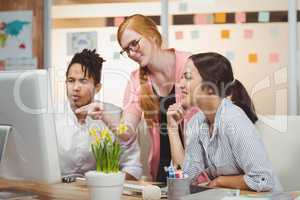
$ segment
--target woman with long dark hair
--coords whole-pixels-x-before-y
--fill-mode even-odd
[[[222,55],[215,53],[199,53],[191,56],[186,64],[180,85],[183,96],[181,104],[176,103],[170,106],[168,112],[168,127],[172,134],[171,147],[175,149],[178,140],[177,133],[177,124],[184,114],[186,109],[192,106],[197,106],[201,111],[193,116],[187,126],[186,132],[187,138],[187,144],[183,160],[179,152],[175,153],[177,164],[182,164],[185,172],[197,183],[208,182],[208,186],[215,187],[238,188],[243,190],[266,191],[276,191],[281,190],[280,184],[273,170],[263,143],[254,125],[258,118],[254,110],[253,104],[246,90],[240,81],[234,78],[230,62]]]

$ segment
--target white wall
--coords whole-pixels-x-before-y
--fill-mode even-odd
[[[174,47],[178,49],[193,52],[216,51],[228,57],[233,53],[235,58],[231,60],[236,78],[242,81],[252,96],[257,110],[259,114],[286,114],[287,110],[287,73],[286,69],[288,65],[288,27],[287,23],[249,23],[245,24],[201,25],[170,26],[169,36],[169,41],[170,47]],[[96,28],[66,29],[53,29],[52,50],[52,58],[53,68],[62,70],[62,72],[55,72],[62,75],[54,77],[61,82],[64,78],[64,71],[70,58],[66,53],[67,46],[66,38],[67,32],[97,31],[98,37],[98,52],[108,61],[104,64],[103,83],[103,89],[98,97],[117,105],[121,106],[123,92],[130,72],[138,67],[135,63],[125,58],[118,59],[114,59],[114,56],[120,49],[116,41],[110,41],[111,35],[116,34],[117,29],[113,27]],[[170,2],[170,14],[189,13],[200,13],[223,12],[288,10],[288,2],[285,0],[246,0],[242,1],[224,0],[207,0],[203,1],[182,1]],[[160,3],[119,4],[53,6],[53,18],[94,17],[102,17],[121,16],[136,13],[141,13],[147,15],[160,15]],[[248,53],[257,53],[259,61],[255,64],[249,64],[248,59]],[[275,63],[269,62],[269,54],[274,53],[279,54],[279,61]],[[222,30],[230,30],[230,39],[221,39],[220,35]],[[62,86],[55,88],[59,96],[57,99],[62,99],[63,93],[63,84],[59,84]],[[250,39],[244,38],[244,30],[249,30],[253,31],[253,37]],[[175,40],[175,32],[183,32],[183,40]],[[197,32],[200,38],[194,39],[191,37],[192,32]]]
[[[216,25],[196,26],[198,25],[172,27],[170,32],[183,31],[185,40],[175,40],[174,34],[170,34],[170,44],[176,48],[190,51],[196,53],[196,52],[215,51],[220,53],[230,58],[229,54],[233,53],[234,57],[231,61],[236,78],[243,82],[253,99],[258,112],[262,114],[283,114],[287,112],[287,78],[286,69],[288,61],[288,49],[287,42],[288,32],[288,27],[287,23],[279,23],[273,24],[244,24],[222,25]],[[257,53],[258,57],[258,62],[253,65],[248,62],[248,53]],[[268,55],[276,52],[279,56],[279,62],[275,63],[270,63]],[[220,39],[221,30],[229,30],[231,35],[229,39]],[[244,38],[244,30],[249,30],[253,31],[253,39],[248,39]],[[198,31],[199,35],[199,39],[191,39],[190,35],[192,31]],[[270,33],[275,28],[279,35],[273,36]]]
[[[97,51],[106,61],[103,66],[102,73],[102,78],[101,82],[103,86],[99,95],[98,93],[98,98],[122,107],[123,92],[125,88],[131,71],[132,71],[138,67],[138,65],[129,59],[120,56],[120,59],[116,60],[113,59],[114,54],[118,54],[121,50],[119,46],[116,41],[111,43],[110,36],[116,33],[117,29],[113,27],[106,27],[104,28],[97,28],[75,29],[56,29],[52,31],[52,47],[53,45],[52,54],[52,59],[53,69],[56,75],[55,78],[55,82],[61,82],[60,86],[56,86],[54,92],[58,90],[56,100],[62,101],[65,97],[64,84],[65,74],[66,68],[72,57],[67,55],[67,33],[71,32],[75,32],[96,31],[98,37],[97,46]]]
[[[268,153],[269,158],[275,171],[276,172],[283,187],[285,191],[295,191],[299,190],[300,186],[300,182],[299,181],[300,175],[298,171],[300,167],[300,157],[298,156],[300,149],[299,143],[300,137],[299,130],[300,116],[277,116],[259,116],[260,120],[255,124],[258,130],[261,135]]]
[[[241,1],[231,0],[178,0],[169,2],[169,13],[172,14],[202,13],[219,12],[251,11],[278,10],[288,10],[288,1],[284,0],[245,0]],[[161,6],[160,2],[142,2],[140,3],[125,3],[103,4],[70,5],[61,6],[61,5],[53,7],[53,18],[67,18],[90,17],[104,17],[125,16],[130,15],[136,13],[141,13],[145,15],[161,15]],[[183,6],[183,4],[187,4],[187,6]]]

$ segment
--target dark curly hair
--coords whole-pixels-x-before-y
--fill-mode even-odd
[[[68,76],[70,68],[73,64],[77,63],[81,65],[82,69],[83,72],[84,70],[84,76],[85,78],[87,74],[89,76],[87,77],[92,77],[95,85],[99,83],[100,83],[101,77],[102,65],[105,60],[96,53],[96,49],[92,50],[87,49],[83,49],[82,52],[78,53],[75,54],[72,59],[68,66],[66,73],[66,77]]]

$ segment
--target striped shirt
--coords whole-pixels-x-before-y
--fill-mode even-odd
[[[187,126],[186,134],[187,138],[187,146],[185,150],[185,159],[183,165],[183,169],[185,173],[198,182],[205,177],[211,180],[219,176],[234,175],[244,175],[244,180],[248,187],[256,191],[281,191],[282,189],[278,179],[272,168],[271,164],[267,156],[266,150],[262,140],[253,124],[248,118],[244,111],[234,104],[229,100],[224,98],[217,110],[215,117],[214,128],[211,135],[209,133],[209,126],[203,113],[200,112],[193,116]]]

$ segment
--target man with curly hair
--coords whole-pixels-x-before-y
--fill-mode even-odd
[[[82,52],[75,54],[67,68],[66,75],[66,88],[68,101],[64,107],[65,109],[64,113],[56,115],[56,124],[61,168],[63,180],[67,182],[75,180],[74,177],[84,175],[85,172],[95,169],[95,161],[91,152],[90,143],[89,130],[94,127],[104,129],[102,128],[108,127],[111,131],[120,123],[121,109],[111,104],[102,103],[102,109],[96,110],[98,118],[94,118],[86,113],[80,112],[76,112],[87,105],[95,102],[94,98],[95,94],[99,92],[101,88],[101,76],[102,66],[104,59],[97,54],[95,50],[84,49]],[[126,179],[139,179],[142,173],[142,167],[140,163],[140,150],[137,142],[129,147],[123,147],[123,152],[121,156],[121,168],[126,174]]]

